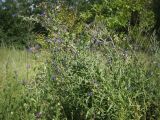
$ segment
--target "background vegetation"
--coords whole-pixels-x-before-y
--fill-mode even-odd
[[[1,45],[0,52],[0,119],[5,120],[16,120],[21,119],[28,120],[32,119],[53,120],[160,120],[160,64],[159,35],[160,19],[159,10],[160,4],[159,0],[82,0],[0,0],[0,41]]]

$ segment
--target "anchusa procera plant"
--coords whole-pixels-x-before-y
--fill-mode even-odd
[[[88,47],[82,47],[85,49],[78,49],[79,46],[72,41],[65,40],[60,43],[54,43],[51,54],[51,59],[47,66],[48,74],[44,79],[49,78],[44,84],[49,87],[45,91],[45,95],[41,94],[47,98],[44,100],[48,101],[48,105],[44,112],[45,116],[48,112],[53,114],[48,114],[48,118],[69,119],[78,119],[82,120],[87,119],[95,119],[99,120],[106,119],[113,119],[117,120],[120,119],[124,120],[131,119],[138,119],[159,118],[159,109],[158,94],[159,88],[154,84],[158,82],[159,75],[154,72],[154,68],[146,68],[136,55],[132,50],[126,50],[120,49],[117,45],[111,46],[108,44],[102,44],[103,50],[96,50],[88,49]],[[159,71],[158,69],[155,70]]]

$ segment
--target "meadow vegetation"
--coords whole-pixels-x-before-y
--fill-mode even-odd
[[[160,56],[158,18],[156,8],[159,3],[155,0],[144,0],[140,1],[118,0],[111,1],[107,0],[82,0],[76,1],[72,0],[62,1],[26,1],[15,1],[5,0],[0,3],[1,8],[0,12],[3,17],[0,23],[4,22],[0,28],[1,43],[0,52],[0,119],[5,120],[160,120]]]

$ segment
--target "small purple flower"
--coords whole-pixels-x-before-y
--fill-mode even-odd
[[[35,47],[36,50],[38,50],[42,47],[38,44],[36,44]]]
[[[59,52],[60,50],[61,49],[56,47],[54,50],[54,52]]]
[[[87,93],[87,96],[91,96],[89,97],[93,96],[93,91],[92,93],[91,91]]]
[[[4,6],[2,6],[3,11],[4,10],[7,10],[8,8]]]
[[[36,50],[35,49],[34,47],[30,47],[26,50],[30,53],[32,53]]]
[[[86,0],[86,2],[89,2],[89,0]]]
[[[135,50],[139,50],[140,46],[136,45],[134,47]]]
[[[123,51],[123,54],[122,54],[125,60],[128,56],[128,55],[127,51]]]
[[[35,115],[36,119],[37,119],[41,118],[42,114],[41,112],[36,112]]]
[[[51,38],[47,38],[46,41],[46,42],[51,43],[53,42]]]
[[[104,42],[102,39],[98,39],[94,38],[93,41],[94,44],[98,46],[99,46],[104,44]]]
[[[30,53],[31,52],[30,48],[26,48],[26,51]]]
[[[64,81],[65,80],[63,76],[62,78],[60,79]]]
[[[157,67],[160,68],[160,63],[157,63]]]
[[[109,57],[108,60],[108,64],[111,64],[113,60],[112,57]]]
[[[40,16],[45,16],[46,14],[43,10],[40,14]]]
[[[33,4],[29,7],[31,10],[32,12],[34,9],[34,4]]]
[[[56,79],[56,78],[53,74],[51,77],[52,82],[53,81],[57,80]]]
[[[57,66],[56,62],[52,61],[52,63],[51,63],[53,67],[56,67]]]
[[[152,77],[153,75],[153,70],[152,72],[151,70],[147,72],[146,75],[148,77]]]
[[[75,8],[73,6],[69,6],[69,9],[72,10]]]
[[[2,3],[6,2],[4,1],[6,0],[1,0]]]
[[[129,84],[126,88],[128,91],[132,91],[133,89],[134,88],[130,85]]]
[[[61,43],[63,41],[59,38],[53,40],[55,41],[53,42],[57,43]]]
[[[17,16],[16,12],[15,14],[12,14],[12,17],[16,17]]]

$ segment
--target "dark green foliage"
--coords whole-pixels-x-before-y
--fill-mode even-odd
[[[35,23],[34,26],[34,28],[32,30],[35,34],[39,34],[43,35],[48,36],[49,31],[39,23]]]
[[[78,31],[78,34],[83,31],[82,29],[86,24],[91,25],[98,22],[103,22],[105,26],[108,30],[115,31],[118,33],[123,33],[128,34],[130,28],[131,27],[136,25],[136,28],[144,29],[142,33],[146,33],[152,29],[154,19],[152,15],[152,10],[147,6],[151,6],[151,1],[142,0],[142,1],[115,0],[111,1],[105,0],[78,0],[80,1],[69,0],[55,1],[57,0],[43,1],[40,0],[36,1],[29,1],[21,0],[23,1],[17,0],[19,1],[6,0],[5,2],[1,2],[0,6],[0,10],[1,22],[0,20],[1,27],[0,29],[1,41],[13,44],[15,42],[23,44],[27,44],[27,41],[34,40],[32,37],[35,33],[42,34],[46,36],[54,29],[57,29],[57,23],[64,24],[68,27],[69,31]],[[158,33],[159,27],[159,16],[160,16],[158,11],[159,3],[157,0],[153,0],[153,11],[155,15],[155,28]],[[24,20],[27,17],[36,18],[30,22],[30,19]],[[49,24],[53,23],[52,25],[48,26],[47,20]],[[70,16],[65,16],[66,14],[70,14]],[[50,14],[54,15],[54,20],[52,15]],[[51,31],[51,26],[53,27]],[[37,19],[38,17],[38,21],[36,21]],[[43,22],[43,18],[45,18],[44,20]]]
[[[135,10],[137,11],[132,11],[131,13],[130,24],[133,28],[135,25],[139,25],[140,21],[140,16],[139,11]]]
[[[30,2],[25,3],[25,1],[21,1],[5,0],[5,2],[2,2],[0,5],[0,19],[1,17],[0,24],[0,37],[0,42],[3,43],[1,42],[8,44],[21,44],[23,45],[27,43],[27,41],[31,40],[33,35],[31,32],[32,25],[31,25],[30,21],[24,21],[22,17],[21,17],[22,15],[26,16],[30,14],[30,10],[28,9],[29,3]]]
[[[158,0],[153,0],[153,9],[155,16],[155,24],[154,28],[159,36],[160,36],[160,14],[159,10],[160,6],[160,1]]]

